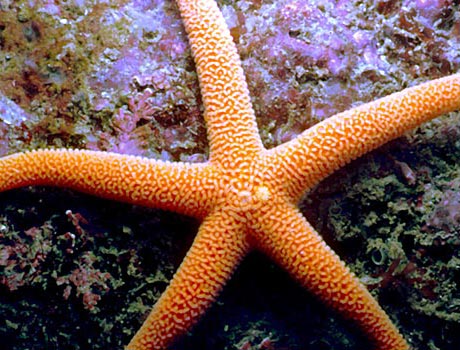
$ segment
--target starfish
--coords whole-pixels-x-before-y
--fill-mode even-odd
[[[209,161],[198,164],[162,161],[112,153],[80,150],[39,150],[14,154],[0,159],[0,191],[31,185],[47,185],[69,188],[105,198],[174,211],[201,219],[202,223],[191,247],[178,270],[146,320],[126,348],[131,350],[168,348],[194,325],[213,302],[242,259],[253,249],[260,250],[289,272],[293,278],[324,302],[357,324],[379,350],[406,350],[410,347],[377,302],[301,214],[296,205],[303,194],[341,166],[430,119],[460,108],[460,73],[425,83],[336,115],[310,128],[293,140],[269,150],[264,148],[259,135],[239,56],[221,13],[214,0],[177,0],[188,35],[197,68],[204,104],[210,150]]]

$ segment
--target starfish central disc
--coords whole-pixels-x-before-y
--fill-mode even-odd
[[[226,199],[226,203],[230,203],[230,205],[235,211],[242,212],[249,211],[253,211],[260,207],[264,206],[267,202],[274,197],[270,191],[269,187],[263,184],[259,184],[249,183],[241,181],[232,181],[230,186],[228,187],[229,191],[228,198]]]
[[[244,190],[237,192],[238,200],[242,207],[246,207],[250,206],[251,208],[255,208],[258,204],[262,204],[267,201],[271,198],[271,194],[267,186],[256,186],[250,190]]]

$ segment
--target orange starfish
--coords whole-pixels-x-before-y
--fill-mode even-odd
[[[148,318],[126,349],[165,349],[193,326],[214,300],[242,258],[252,249],[260,249],[283,267],[307,289],[348,318],[356,322],[379,350],[406,350],[409,346],[368,291],[331,250],[295,206],[302,194],[344,164],[432,118],[460,108],[460,73],[408,89],[335,116],[309,129],[293,140],[268,151],[262,146],[239,57],[223,18],[215,2],[211,0],[178,0],[196,63],[204,102],[210,149],[210,160],[202,164],[173,163],[111,153],[69,150],[41,150],[16,154],[0,159],[0,191],[30,185],[50,185],[70,188],[102,197],[174,211],[203,219],[197,237],[172,281],[155,306]]]

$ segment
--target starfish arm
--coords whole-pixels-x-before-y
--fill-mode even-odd
[[[356,108],[336,115],[310,128],[293,140],[269,151],[269,157],[274,167],[279,169],[280,180],[289,183],[287,191],[294,198],[300,198],[306,189],[311,188],[320,181],[340,167],[354,159],[378,147],[427,121],[446,113],[460,109],[460,73],[432,81],[410,88]]]
[[[223,165],[237,163],[263,149],[258,130],[241,62],[228,28],[220,11],[213,0],[178,0],[177,2],[187,31],[198,74],[205,110],[204,114],[208,129],[208,137],[210,144],[210,161]]]
[[[185,258],[168,287],[155,305],[147,319],[128,345],[126,350],[165,350],[172,342],[185,333],[197,322],[199,318],[210,306],[241,260],[246,254],[249,248],[243,230],[233,217],[217,211],[205,218],[193,243]]]
[[[48,185],[68,188],[105,198],[174,211],[201,218],[209,211],[213,201],[213,192],[212,179],[217,177],[212,167],[207,164],[172,163],[137,157],[104,152],[58,149],[60,150],[40,150],[14,154],[0,159],[0,192],[15,188],[33,185]]]
[[[330,248],[326,244],[314,229],[294,206],[286,205],[274,206],[265,212],[255,225],[257,229],[254,233],[259,248],[286,270],[307,289],[347,318],[355,322],[376,345],[376,350],[407,350],[409,347],[388,317],[368,291]]]

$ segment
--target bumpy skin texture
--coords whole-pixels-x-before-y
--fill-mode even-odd
[[[379,350],[404,350],[410,347],[368,291],[331,250],[295,206],[302,193],[348,162],[434,117],[460,108],[460,74],[426,83],[337,115],[311,128],[292,141],[271,150],[265,150],[260,140],[239,58],[220,11],[213,0],[178,0],[197,65],[204,102],[211,152],[210,161],[200,164],[172,163],[102,152],[63,150],[43,150],[13,155],[0,159],[0,191],[28,185],[48,185],[66,187],[107,198],[176,211],[204,219],[195,241],[169,286],[127,348],[131,350],[150,349],[165,349],[193,326],[214,300],[242,258],[252,249],[260,249],[282,266],[297,280],[320,299],[358,324]]]

